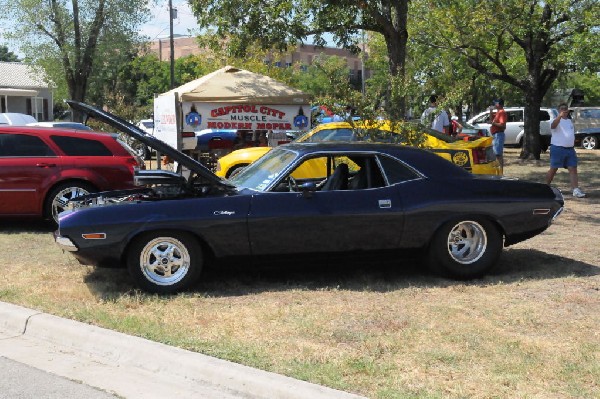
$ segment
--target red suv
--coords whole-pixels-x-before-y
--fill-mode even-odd
[[[143,161],[135,157],[132,150],[118,139],[117,135],[64,129],[23,126],[0,126],[0,216],[40,216],[57,221],[57,216],[65,207],[68,201],[73,197],[99,191],[133,188],[135,170],[145,168]]]

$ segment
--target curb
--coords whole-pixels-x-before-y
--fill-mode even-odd
[[[366,399],[364,397],[246,366],[125,334],[79,322],[43,313],[16,305],[0,302],[0,329],[7,333],[43,341],[89,355],[99,357],[113,364],[133,367],[153,373],[167,374],[193,381],[201,381],[226,387],[231,390],[258,398],[281,399]]]

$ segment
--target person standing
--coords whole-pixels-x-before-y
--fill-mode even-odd
[[[500,164],[501,170],[503,170],[504,163],[503,158],[503,153],[505,138],[505,133],[507,118],[507,114],[503,107],[504,105],[504,100],[500,98],[493,100],[492,104],[496,111],[495,113],[490,110],[490,132],[493,136],[493,150]]]
[[[450,126],[449,124],[448,134],[451,136],[455,136],[461,132],[463,128],[462,123],[461,125],[458,121],[458,116],[454,115],[452,115],[452,113],[450,109],[449,108],[446,112],[450,120]]]
[[[572,194],[575,198],[582,198],[586,196],[578,186],[577,156],[575,151],[574,144],[575,139],[574,128],[572,121],[569,117],[568,105],[562,102],[559,106],[559,114],[551,123],[550,166],[546,176],[546,183],[550,185],[559,167],[568,169]]]
[[[430,106],[424,111],[421,117],[421,123],[426,126],[434,130],[447,134],[450,123],[448,115],[444,110],[438,111],[437,106],[438,97],[435,95],[431,95],[429,99]]]

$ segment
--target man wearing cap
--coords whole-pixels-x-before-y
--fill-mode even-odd
[[[503,168],[503,150],[505,139],[505,132],[507,119],[507,115],[503,107],[504,105],[504,100],[500,98],[498,99],[494,99],[492,103],[494,108],[496,109],[496,112],[490,111],[490,118],[491,124],[490,131],[493,136],[493,150],[499,162],[502,170]]]

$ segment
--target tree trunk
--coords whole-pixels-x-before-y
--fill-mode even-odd
[[[404,83],[408,36],[407,26],[408,16],[408,0],[400,0],[391,11],[391,24],[385,27],[383,34],[385,40],[389,58],[389,68],[392,79],[403,87]],[[404,119],[406,115],[406,94],[402,88],[403,93],[392,93],[393,88],[391,86],[387,93],[388,103],[388,111],[393,118],[400,119]]]
[[[541,99],[534,98],[535,96],[527,95],[525,110],[524,114],[525,118],[524,128],[525,132],[522,150],[520,156],[521,159],[534,159],[539,160],[541,151],[540,136],[540,121],[539,112],[541,105]]]
[[[75,101],[84,102],[87,90],[87,78],[80,77],[80,78],[67,79],[68,84],[69,92],[71,99]],[[73,121],[78,122],[83,122],[84,117],[80,112],[73,111]]]

